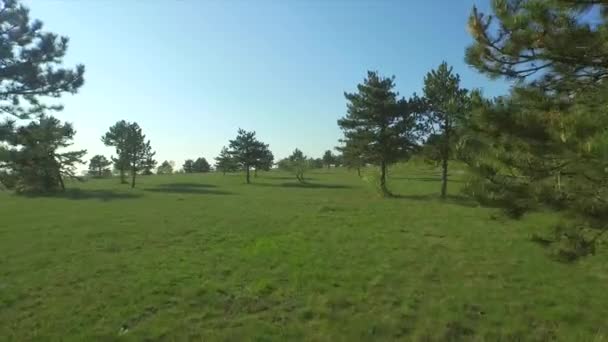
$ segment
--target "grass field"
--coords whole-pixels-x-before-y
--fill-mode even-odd
[[[116,179],[94,180],[79,185],[62,196],[29,198],[0,193],[0,339],[10,341],[43,340],[191,340],[262,341],[451,340],[517,341],[522,340],[605,341],[608,336],[608,247],[599,248],[599,254],[568,265],[556,262],[528,238],[555,220],[549,215],[536,214],[516,222],[495,217],[496,209],[481,208],[457,195],[461,181],[455,178],[448,187],[453,196],[445,204],[438,200],[439,182],[434,170],[399,168],[392,171],[389,186],[399,197],[383,200],[354,173],[343,170],[320,170],[310,174],[310,186],[299,186],[291,175],[278,172],[263,173],[248,186],[241,175],[206,174],[140,177],[135,191],[118,184]]]

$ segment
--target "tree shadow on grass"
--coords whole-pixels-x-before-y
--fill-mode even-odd
[[[142,197],[142,195],[138,193],[122,192],[118,192],[110,190],[99,190],[81,189],[78,188],[74,189],[67,189],[66,191],[54,193],[31,193],[23,194],[23,196],[34,198],[42,197],[47,198],[58,198],[74,200],[83,200],[96,199],[104,201],[132,199]]]
[[[192,194],[207,195],[205,194],[214,195],[229,195],[234,193],[224,191],[211,189],[217,187],[214,185],[203,184],[197,183],[172,183],[168,184],[163,184],[158,186],[154,188],[144,188],[144,191],[152,192],[165,193]]]
[[[461,195],[447,195],[445,199],[442,199],[439,194],[424,194],[410,195],[394,194],[389,198],[400,199],[404,199],[418,201],[431,201],[441,203],[455,204],[467,207],[480,207],[479,203],[468,197]]]
[[[353,187],[346,185],[334,184],[330,184],[308,183],[286,182],[284,183],[251,183],[256,186],[271,187],[278,187],[293,188],[316,189],[349,189]]]

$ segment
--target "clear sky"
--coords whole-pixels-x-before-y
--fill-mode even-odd
[[[320,157],[323,151],[337,146],[341,134],[336,122],[346,111],[343,91],[353,91],[369,70],[377,70],[386,75],[395,75],[398,91],[406,97],[421,90],[424,74],[445,60],[461,75],[463,87],[483,89],[486,96],[506,93],[507,87],[503,81],[492,82],[464,64],[464,49],[471,41],[466,29],[467,18],[474,3],[482,10],[489,8],[488,0],[443,0],[425,1],[371,0],[266,0],[254,1],[238,0],[216,1],[194,0],[28,0],[32,16],[43,21],[47,30],[70,37],[70,43],[65,65],[86,64],[85,84],[78,94],[64,96],[61,101],[67,107],[58,117],[74,124],[77,131],[75,147],[88,149],[87,159],[96,154],[113,155],[113,149],[104,146],[99,139],[109,126],[121,119],[138,122],[151,141],[159,162],[172,159],[180,167],[185,159],[203,156],[211,163],[221,148],[236,135],[237,128],[255,130],[261,140],[269,144],[276,158],[286,157],[296,146],[310,156]]]

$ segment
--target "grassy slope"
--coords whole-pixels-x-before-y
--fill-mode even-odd
[[[608,334],[608,268],[606,247],[596,256],[571,265],[559,264],[547,258],[543,249],[529,242],[528,235],[550,222],[551,217],[531,216],[520,222],[491,220],[492,209],[478,208],[456,197],[443,204],[435,197],[440,185],[429,171],[395,170],[390,185],[402,198],[381,199],[354,174],[340,169],[310,174],[315,187],[297,187],[289,174],[264,173],[248,187],[240,176],[211,174],[142,177],[135,192],[117,184],[115,179],[93,181],[80,185],[82,190],[60,198],[20,198],[0,192],[0,335],[9,340],[42,339],[130,339],[281,340],[298,339],[321,340],[410,339],[414,340],[477,339],[524,339],[599,340]],[[450,184],[451,193],[457,193],[458,180]]]

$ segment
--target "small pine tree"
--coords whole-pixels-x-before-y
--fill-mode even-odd
[[[233,160],[245,171],[246,177],[246,182],[250,184],[250,172],[251,168],[259,164],[261,159],[266,158],[266,150],[268,150],[268,146],[257,139],[254,131],[249,132],[239,128],[237,137],[233,140],[230,140],[229,146],[230,148],[229,152]]]
[[[9,162],[5,165],[10,170],[9,174],[11,175],[9,184],[5,183],[19,192],[49,192],[65,189],[64,177],[77,178],[75,171],[75,164],[82,163],[82,157],[86,154],[86,150],[66,152],[59,152],[58,150],[71,146],[75,131],[70,123],[62,124],[59,120],[51,116],[40,115],[37,120],[25,126],[19,127],[11,134],[12,138],[9,144],[15,148],[7,150],[10,156]]]
[[[193,166],[194,162],[192,159],[189,159],[185,161],[182,167],[184,173],[192,173],[194,168]]]
[[[223,147],[219,155],[215,158],[216,162],[215,167],[216,170],[222,172],[225,176],[226,172],[233,172],[237,170],[238,166],[236,162],[226,147]]]
[[[112,173],[108,166],[112,165],[112,162],[102,155],[96,155],[92,157],[89,163],[89,167],[88,174],[94,177],[99,177],[99,178],[110,175]]]
[[[169,175],[173,173],[174,171],[174,162],[164,160],[161,164],[157,169],[156,174],[160,175],[167,174]]]
[[[325,164],[327,168],[328,170],[335,161],[335,158],[331,151],[332,150],[326,150],[322,158],[324,164]]]
[[[201,157],[196,159],[193,164],[192,172],[203,173],[209,172],[211,167],[209,163],[208,163],[206,159]]]

